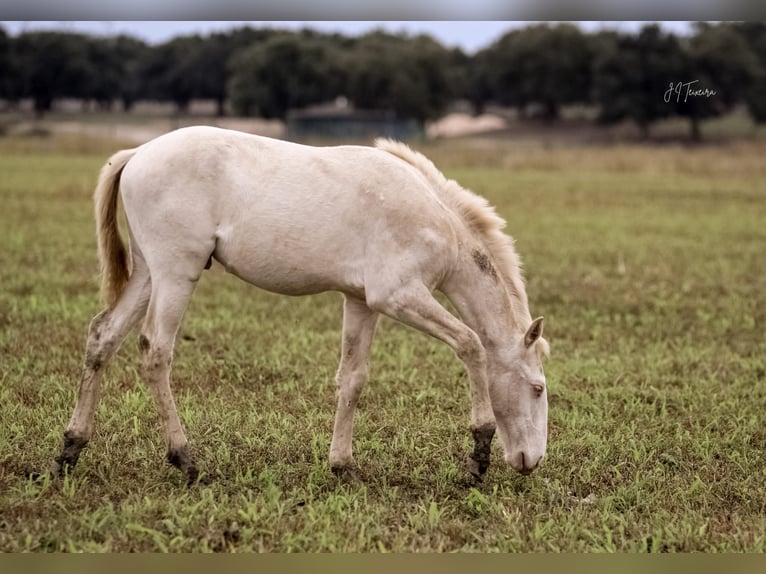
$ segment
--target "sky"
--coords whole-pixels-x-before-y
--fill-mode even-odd
[[[511,21],[148,21],[1,21],[0,25],[8,32],[15,35],[23,31],[36,30],[61,30],[107,36],[125,33],[138,37],[150,43],[159,43],[179,35],[220,31],[242,26],[300,29],[306,27],[325,32],[337,32],[354,36],[378,28],[393,32],[428,33],[445,45],[451,47],[457,46],[470,53],[487,46],[509,29],[526,25],[531,22]],[[586,32],[605,28],[628,32],[640,29],[646,22],[629,21],[589,22],[577,22]],[[663,27],[681,35],[691,31],[692,23],[683,21],[661,22]]]

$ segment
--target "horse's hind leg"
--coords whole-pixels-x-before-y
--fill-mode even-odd
[[[196,280],[167,274],[159,276],[152,274],[152,293],[145,321],[141,331],[139,343],[144,356],[142,374],[155,400],[160,417],[167,449],[168,461],[184,473],[189,483],[193,483],[198,478],[198,471],[191,454],[170,386],[170,373],[176,335],[188,302],[196,284]],[[199,266],[201,272],[204,260]]]
[[[336,377],[338,389],[338,402],[329,459],[331,469],[336,474],[345,478],[355,478],[352,448],[353,418],[357,402],[367,378],[370,351],[378,315],[362,301],[346,296],[344,306],[342,346],[340,362]]]
[[[90,324],[78,398],[74,411],[64,434],[64,444],[60,455],[55,458],[52,470],[56,474],[63,474],[67,468],[72,468],[76,465],[82,449],[86,446],[92,435],[95,412],[99,398],[102,373],[107,363],[131,329],[145,313],[150,293],[150,279],[147,267],[140,255],[136,253],[133,259],[133,271],[122,295],[114,307],[103,311],[94,317]]]

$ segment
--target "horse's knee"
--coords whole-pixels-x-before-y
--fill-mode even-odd
[[[336,374],[336,383],[340,396],[344,399],[348,406],[355,405],[361,393],[367,378],[367,368],[363,366],[349,372]]]
[[[101,331],[105,323],[107,323],[111,315],[111,311],[108,309],[99,313],[93,317],[89,325],[89,335],[93,335],[96,340],[99,340],[101,335]]]
[[[405,302],[410,298],[407,288],[402,286],[391,287],[384,284],[368,287],[366,291],[365,300],[367,307],[374,311],[396,317],[400,315],[405,307]]]
[[[455,352],[462,361],[473,363],[486,363],[486,352],[482,343],[477,334],[470,330],[466,329],[460,333],[456,341]]]
[[[172,362],[172,349],[168,346],[153,344],[146,336],[142,335],[139,338],[139,347],[143,354],[143,366],[146,373],[149,374],[155,373],[169,367]]]
[[[93,318],[89,326],[85,357],[85,366],[95,371],[100,370],[109,358],[113,350],[115,336],[110,331],[109,324],[111,316],[110,310],[104,310]]]

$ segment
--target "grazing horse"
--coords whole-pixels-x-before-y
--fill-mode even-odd
[[[211,127],[189,127],[166,134],[141,146],[114,154],[102,168],[95,192],[95,209],[104,309],[90,323],[78,400],[64,435],[64,445],[52,468],[57,474],[74,465],[91,436],[103,369],[128,332],[143,318],[138,342],[143,355],[142,376],[152,393],[160,415],[169,460],[193,483],[199,475],[170,390],[170,371],[176,334],[189,300],[202,273],[214,259],[239,278],[268,291],[290,295],[307,295],[335,289],[344,295],[342,349],[337,373],[338,403],[329,456],[330,467],[337,475],[353,477],[352,433],[354,412],[367,376],[371,344],[380,312],[446,343],[466,365],[471,391],[471,427],[475,445],[468,458],[468,470],[479,480],[489,467],[491,439],[497,429],[506,462],[524,475],[535,469],[545,453],[547,438],[547,396],[541,356],[548,354],[541,317],[532,321],[519,260],[510,237],[501,231],[505,223],[485,200],[444,177],[430,160],[401,143],[378,139],[375,146],[312,147]],[[128,225],[129,252],[121,239],[117,224],[118,198],[121,194]],[[431,294],[438,289],[454,304],[462,321],[444,309]]]

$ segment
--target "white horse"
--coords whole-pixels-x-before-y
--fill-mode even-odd
[[[471,426],[476,447],[467,459],[470,472],[479,480],[488,468],[491,440],[497,428],[506,462],[523,474],[531,472],[544,456],[547,440],[547,396],[541,356],[548,353],[542,318],[531,320],[519,260],[510,237],[501,232],[505,224],[487,201],[445,178],[429,160],[401,143],[378,139],[375,148],[356,146],[312,147],[211,127],[190,127],[171,132],[139,147],[114,154],[102,169],[94,196],[103,297],[106,308],[90,324],[78,401],[64,436],[64,448],[52,467],[57,474],[74,465],[91,436],[103,369],[132,327],[144,317],[138,342],[143,354],[142,376],[152,392],[160,414],[170,462],[193,481],[199,476],[171,392],[169,377],[176,333],[198,279],[214,258],[229,272],[265,290],[288,295],[307,295],[335,289],[345,295],[342,346],[337,376],[338,402],[329,459],[333,472],[353,478],[352,433],[354,411],[368,373],[368,358],[379,312],[447,343],[466,365],[472,393]],[[129,229],[129,256],[120,237],[117,221],[118,194],[122,196]],[[434,289],[443,292],[459,311],[462,321],[445,310],[432,295]]]

